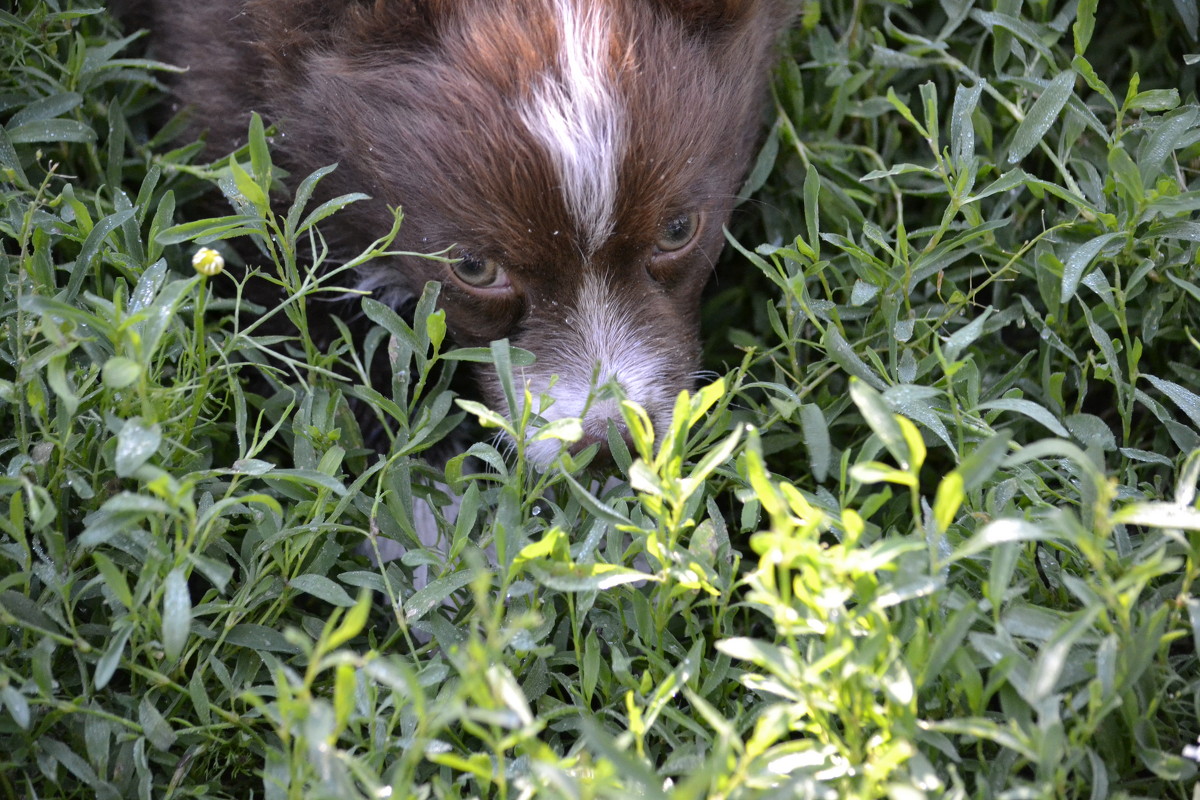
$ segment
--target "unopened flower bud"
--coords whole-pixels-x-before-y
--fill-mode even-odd
[[[192,264],[195,270],[199,273],[206,276],[214,276],[220,273],[224,267],[224,260],[222,256],[218,251],[206,247],[202,247],[195,252],[192,259]]]

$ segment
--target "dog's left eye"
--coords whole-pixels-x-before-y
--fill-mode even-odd
[[[694,239],[699,228],[699,214],[693,210],[674,217],[666,221],[661,228],[655,245],[659,251],[665,253],[675,252],[684,248]]]
[[[463,283],[472,288],[485,289],[502,288],[508,284],[507,276],[503,268],[493,259],[465,255],[451,265],[454,275]]]

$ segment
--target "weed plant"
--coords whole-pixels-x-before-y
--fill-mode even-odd
[[[776,77],[774,117],[704,316],[714,382],[678,399],[671,428],[657,431],[631,406],[632,449],[616,443],[614,479],[603,482],[568,455],[541,474],[526,462],[524,434],[571,440],[578,428],[507,420],[455,391],[455,370],[495,368],[512,396],[520,350],[451,350],[433,285],[406,316],[351,291],[353,268],[390,251],[393,229],[360,254],[327,253],[321,233],[358,194],[317,202],[323,170],[303,180],[282,206],[263,122],[252,122],[248,148],[209,165],[157,124],[162,70],[100,9],[69,0],[19,0],[0,19],[0,798],[761,797],[844,798],[1194,798],[1200,726],[1200,601],[1192,591],[1200,571],[1200,221],[1196,1],[818,0],[805,4]],[[365,556],[387,538],[408,552],[378,567]],[[196,198],[228,199],[215,218]],[[288,300],[263,304],[264,284]]]

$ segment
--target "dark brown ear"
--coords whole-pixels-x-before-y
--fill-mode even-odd
[[[271,0],[250,0],[244,4],[250,23],[260,30],[285,30],[294,36],[297,42],[316,37],[331,29],[353,3],[349,0],[332,0],[328,3],[321,0],[294,0],[282,3]]]
[[[261,54],[277,69],[285,73],[292,73],[302,69],[305,62],[304,56],[328,42],[330,36],[349,3],[339,1],[303,0],[281,3],[268,0],[249,0],[245,6],[245,18],[249,29],[245,39],[256,43]]]
[[[379,50],[398,52],[417,50],[434,37],[440,19],[452,12],[455,3],[443,0],[269,0],[248,0],[246,11],[263,53],[278,69],[288,72],[304,69],[302,56],[311,52],[335,50],[345,56],[364,56]]]
[[[704,30],[719,34],[725,30],[741,28],[747,24],[755,23],[783,27],[794,13],[800,0],[659,0],[657,5],[680,19],[687,27],[697,31]]]

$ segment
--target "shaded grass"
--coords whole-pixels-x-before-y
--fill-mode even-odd
[[[318,232],[353,195],[320,206],[301,188],[283,212],[265,202],[275,174],[260,124],[234,160],[197,166],[194,148],[147,137],[156,76],[101,14],[25,2],[3,25],[0,361],[0,797],[658,796],[947,797],[1190,797],[1196,763],[1183,755],[1200,735],[1196,598],[1200,422],[1196,208],[1200,111],[1195,104],[1196,5],[1170,5],[809,4],[776,80],[777,110],[723,274],[706,314],[716,383],[680,399],[671,430],[651,432],[631,408],[635,447],[616,454],[618,481],[601,486],[568,457],[543,475],[490,439],[436,469],[420,458],[468,418],[514,432],[528,429],[453,395],[452,375],[465,359],[508,376],[519,351],[451,351],[432,287],[407,320],[373,301],[332,303],[354,262],[331,263]],[[329,341],[279,334],[272,318],[300,326],[333,308],[375,323],[361,340],[339,327]],[[202,278],[188,264],[201,243],[253,267]],[[228,218],[194,218],[186,203],[217,185],[233,203]],[[409,547],[404,559],[375,568],[356,551],[383,535]],[[445,547],[425,548],[416,537],[422,507],[432,507]],[[291,301],[277,308],[254,306],[255,282],[282,285]],[[369,380],[379,363],[394,377],[389,387]],[[361,260],[388,251],[383,231]],[[363,446],[381,430],[387,453]],[[536,435],[570,436],[565,424]]]

